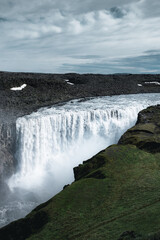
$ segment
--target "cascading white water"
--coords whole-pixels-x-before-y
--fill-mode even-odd
[[[10,179],[9,186],[13,188],[16,187],[24,188],[36,192],[42,200],[42,201],[47,199],[62,189],[64,185],[73,181],[73,167],[97,153],[97,152],[110,145],[117,142],[121,135],[130,127],[135,124],[138,112],[149,105],[159,102],[159,94],[150,95],[146,94],[142,95],[135,95],[106,97],[94,98],[87,101],[83,101],[75,100],[61,106],[55,106],[48,109],[46,108],[27,116],[17,119],[17,140],[18,144],[17,149],[17,157],[19,161],[19,172]]]
[[[136,121],[138,112],[148,106],[160,103],[160,94],[138,94],[136,95],[126,95],[107,97],[100,97],[87,100],[77,100],[71,101],[63,105],[58,105],[51,108],[40,109],[39,111],[30,115],[17,119],[17,152],[16,156],[18,160],[19,164],[17,173],[9,179],[8,184],[12,191],[19,189],[19,193],[26,191],[34,193],[30,198],[37,204],[48,199],[62,189],[64,185],[70,183],[74,180],[73,173],[73,168],[106,147],[117,142],[122,134],[130,127],[134,125]],[[28,201],[28,195],[22,194],[21,198],[26,199],[23,201]],[[38,203],[37,201],[32,199],[38,199]]]
[[[33,191],[39,194],[44,200],[61,190],[64,185],[73,181],[73,167],[95,154],[102,149],[111,144],[116,143],[123,132],[130,126],[134,124],[139,109],[133,107],[132,111],[127,111],[120,109],[119,111],[111,109],[94,109],[90,108],[86,109],[66,109],[60,112],[55,109],[48,110],[31,116],[18,119],[17,124],[18,150],[17,155],[19,162],[20,171],[10,180],[10,186],[25,188]],[[42,193],[38,193],[40,189]]]

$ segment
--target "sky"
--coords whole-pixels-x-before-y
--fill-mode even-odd
[[[0,71],[5,71],[57,73],[77,72],[78,73],[100,73],[104,74],[119,73],[160,73],[160,1],[158,0],[63,0],[0,0]]]

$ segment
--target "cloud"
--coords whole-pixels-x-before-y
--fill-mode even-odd
[[[0,12],[0,23],[1,29],[0,50],[1,54],[0,59],[0,70],[21,71],[52,72],[66,72],[70,71],[91,72],[107,73],[107,68],[109,73],[120,70],[123,71],[124,65],[130,71],[135,72],[139,72],[144,69],[151,71],[157,70],[156,62],[160,58],[155,58],[159,49],[160,35],[159,28],[160,16],[152,14],[158,7],[160,3],[156,0],[150,5],[149,0],[135,0],[131,1],[125,0],[98,0],[87,0],[83,1],[73,0],[64,1],[52,0],[33,0],[29,3],[23,0],[6,1],[0,0],[1,7]],[[152,11],[149,13],[150,6]]]
[[[112,7],[110,10],[111,13],[113,17],[117,18],[121,18],[125,16],[127,13],[124,9],[117,7]]]
[[[8,20],[7,19],[2,17],[0,17],[0,22],[4,22]]]
[[[96,73],[108,74],[117,73],[159,73],[160,65],[160,51],[154,51],[153,50],[154,54],[150,53],[146,54],[147,53],[143,53],[143,55],[138,57],[132,57],[124,58],[114,59],[111,61],[107,61],[107,59],[103,59],[99,58],[99,60],[95,62],[93,61],[83,64],[84,63],[78,64],[64,64],[63,66],[64,70],[68,69],[71,71],[87,73],[89,72]],[[92,59],[90,55],[89,58]]]
[[[152,1],[148,0],[145,0],[141,1],[141,6],[143,9],[143,13],[145,17],[159,17],[160,9],[160,1],[156,0]]]

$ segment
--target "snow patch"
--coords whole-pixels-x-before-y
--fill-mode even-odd
[[[74,83],[68,82],[67,83],[67,84],[72,85],[74,85]]]
[[[145,84],[151,84],[160,85],[160,83],[158,82],[145,82]]]
[[[67,79],[64,79],[65,82],[70,85],[74,85],[75,84],[71,82]]]
[[[27,85],[28,84],[24,84],[19,87],[16,87],[10,88],[10,90],[15,91],[20,91],[26,87]]]

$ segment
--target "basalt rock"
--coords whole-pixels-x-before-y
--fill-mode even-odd
[[[13,175],[16,165],[16,161],[14,157],[14,154],[16,142],[16,127],[14,123],[4,123],[0,124],[0,181],[5,178],[11,176],[12,173]]]
[[[139,148],[152,153],[156,153],[160,152],[160,105],[158,105],[153,107],[149,107],[146,109],[141,111],[138,115],[138,119],[136,125],[130,129],[120,138],[119,143],[120,144],[131,144],[135,145]]]
[[[103,168],[102,168],[105,164],[106,163],[106,159],[104,155],[104,151],[102,151],[96,155],[92,158],[88,160],[83,162],[83,164],[81,164],[77,167],[73,168],[74,172],[75,181],[85,178],[89,178],[93,177],[94,178],[101,179],[105,178],[105,174],[103,172]]]
[[[142,236],[133,231],[127,231],[123,233],[118,240],[142,240]]]

